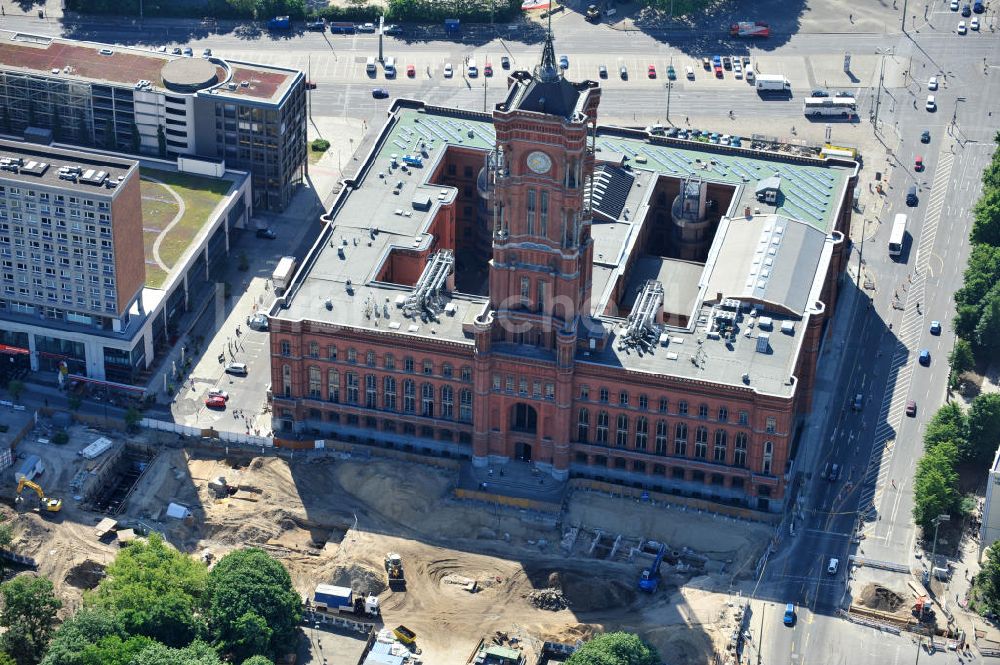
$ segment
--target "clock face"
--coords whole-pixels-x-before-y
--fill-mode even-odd
[[[529,154],[527,158],[527,167],[537,174],[545,174],[550,170],[552,163],[550,158],[545,152],[535,151]]]

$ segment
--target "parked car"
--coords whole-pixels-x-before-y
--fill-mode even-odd
[[[970,22],[970,29],[977,32],[980,28],[980,22],[978,17],[973,17]]]
[[[600,78],[605,79],[608,77],[608,72],[606,66],[602,64],[603,65],[599,65],[598,71],[599,75]]]
[[[711,63],[709,58],[707,57],[703,57],[702,60],[702,65],[705,70],[710,70],[711,68]]]
[[[811,93],[811,97],[816,98],[822,98],[829,97],[829,92],[825,90],[821,89],[814,89]]]
[[[732,66],[732,62],[729,56],[724,56],[722,59],[723,67],[727,70],[731,70]]]
[[[976,0],[973,4],[973,11],[977,14],[983,13],[985,10],[985,3],[981,0]]]
[[[713,65],[714,71],[716,78],[723,78],[724,75],[722,66],[715,64],[717,65]]]
[[[827,568],[827,573],[830,575],[834,575],[838,573],[839,567],[839,559],[835,558],[830,558]]]
[[[391,24],[383,27],[383,34],[387,36],[398,36],[403,33],[402,26]]]
[[[960,21],[957,28],[957,33],[960,35],[965,35],[967,32],[966,24],[965,21]]]
[[[938,88],[938,80],[936,76],[931,76],[928,81],[927,88],[930,91],[936,91]]]
[[[966,5],[963,5],[961,10],[961,14],[963,17],[967,17],[971,16],[972,11],[971,10],[971,6],[968,4],[964,4]]]
[[[676,73],[675,69],[672,65],[668,65],[667,70],[668,81],[669,80],[675,80],[676,78]]]
[[[208,397],[221,397],[223,400],[228,401],[229,395],[227,391],[220,389],[217,388],[208,390]]]
[[[931,357],[930,353],[928,349],[922,349],[919,354],[919,363],[923,366],[929,366],[931,363]]]
[[[387,88],[372,88],[372,94],[373,98],[380,99],[389,98],[389,92]]]
[[[835,94],[835,97],[840,98],[852,98],[855,94],[849,91],[840,91]]]
[[[190,47],[184,47],[183,50],[183,55],[191,57],[192,55],[193,57],[193,49]]]
[[[248,317],[247,324],[252,330],[261,331],[267,331],[269,326],[267,315],[259,313],[251,317]]]
[[[688,80],[693,80],[695,79],[695,75],[694,70],[692,66],[686,66],[685,71],[686,69],[686,76]]]
[[[443,71],[445,78],[451,78],[453,75],[453,68],[451,63],[445,63]]]
[[[247,376],[248,372],[248,366],[244,363],[229,363],[225,368],[226,373],[238,376]]]
[[[905,412],[907,417],[916,417],[917,406],[915,400],[907,400],[906,405]]]
[[[273,229],[269,227],[259,228],[256,231],[256,237],[258,238],[275,240],[277,236]]]
[[[936,100],[934,95],[928,95],[926,100],[925,107],[927,111],[932,112],[936,111]]]
[[[412,78],[416,77],[415,76],[415,66],[412,64],[408,64],[406,67],[406,73],[407,77]]]
[[[790,627],[794,626],[796,618],[795,607],[793,603],[788,603],[786,606],[783,618],[783,624]]]
[[[372,33],[376,32],[376,28],[375,24],[370,22],[366,22],[357,26],[356,29],[358,32],[367,33]]]
[[[621,65],[619,72],[620,73],[620,77],[623,81],[628,79],[628,73],[627,68],[625,65]]]
[[[940,321],[936,320],[932,320],[930,325],[929,332],[933,335],[940,335],[942,331],[942,327]]]
[[[183,50],[179,47],[174,47],[170,52],[174,55],[181,55]]]
[[[568,69],[569,65],[569,61],[568,56],[564,55],[559,55],[559,67],[562,69]]]
[[[203,50],[203,57],[210,57],[212,56],[212,52],[211,48],[206,48],[204,49]]]
[[[226,400],[220,396],[210,396],[205,399],[205,406],[209,408],[220,409],[224,409],[226,406]]]
[[[647,68],[647,76],[651,79],[655,79],[657,75],[656,73],[656,69],[654,64],[649,64]]]
[[[914,166],[914,170],[918,172],[923,171],[924,165],[922,156],[917,155],[915,159]]]
[[[511,69],[511,62],[509,56],[502,56],[500,60],[502,68],[506,70]]]
[[[951,0],[950,5],[950,9],[953,11],[958,11],[960,7],[960,4],[958,0]]]
[[[305,25],[306,30],[315,31],[326,32],[326,21],[321,20],[307,22]]]
[[[921,134],[920,139],[922,143],[929,143],[931,139],[931,135],[929,130],[923,130]]]
[[[491,62],[487,61],[484,66],[484,76],[489,77],[493,77],[493,68]]]

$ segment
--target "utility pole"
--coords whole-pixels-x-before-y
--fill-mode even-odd
[[[485,73],[485,64],[482,79],[483,77],[483,112],[485,113],[487,110],[487,86],[488,78]],[[486,59],[486,63],[489,63],[489,57],[487,53]]]
[[[863,252],[865,237],[865,233],[868,221],[866,217],[863,221],[863,225],[861,237],[859,253],[858,270],[856,282],[856,286],[860,292],[860,284],[863,259]]]
[[[757,646],[757,665],[761,665],[762,655],[761,653],[763,645],[764,617],[764,604],[762,601],[761,608],[761,612],[760,635],[759,640]]]
[[[907,0],[904,0],[904,3],[902,13],[901,29],[905,34],[905,19],[907,11]]]
[[[880,108],[880,101],[884,78],[884,71],[885,57],[888,51],[883,51],[879,49],[875,51],[882,56],[880,69],[878,89],[876,97],[875,113],[873,123],[876,133],[878,132],[878,120]]]
[[[932,549],[932,555],[930,565],[931,566],[930,577],[932,578],[934,574],[934,568],[936,564],[936,548],[938,536],[938,529],[941,522],[946,522],[950,521],[950,514],[940,514],[932,521],[935,527],[934,538]],[[926,609],[926,602],[924,608],[921,612],[922,616]],[[931,582],[928,578],[928,590],[930,587]]]
[[[384,14],[379,17],[378,38],[378,60],[380,63],[384,63],[383,48],[383,42],[384,20]]]

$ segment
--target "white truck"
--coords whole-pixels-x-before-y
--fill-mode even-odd
[[[297,264],[296,258],[291,256],[286,256],[281,258],[272,274],[272,281],[276,295],[281,295],[288,287],[294,274]]]
[[[764,94],[768,93],[791,94],[791,85],[789,80],[783,75],[774,75],[758,74],[756,76],[755,83],[758,93]]]

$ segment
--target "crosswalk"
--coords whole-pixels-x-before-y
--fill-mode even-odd
[[[913,305],[927,301],[924,296],[928,263],[933,250],[954,161],[954,154],[949,151],[941,153],[930,193],[916,253],[915,274],[911,275],[905,297],[903,318],[898,330],[887,382],[874,435],[874,442],[862,486],[860,509],[862,514],[881,505],[885,485],[896,447],[895,435],[900,428],[911,383],[913,368],[911,354],[924,328],[923,314]],[[909,441],[908,446],[920,445],[920,441]],[[877,522],[870,522],[868,529],[872,529]]]

